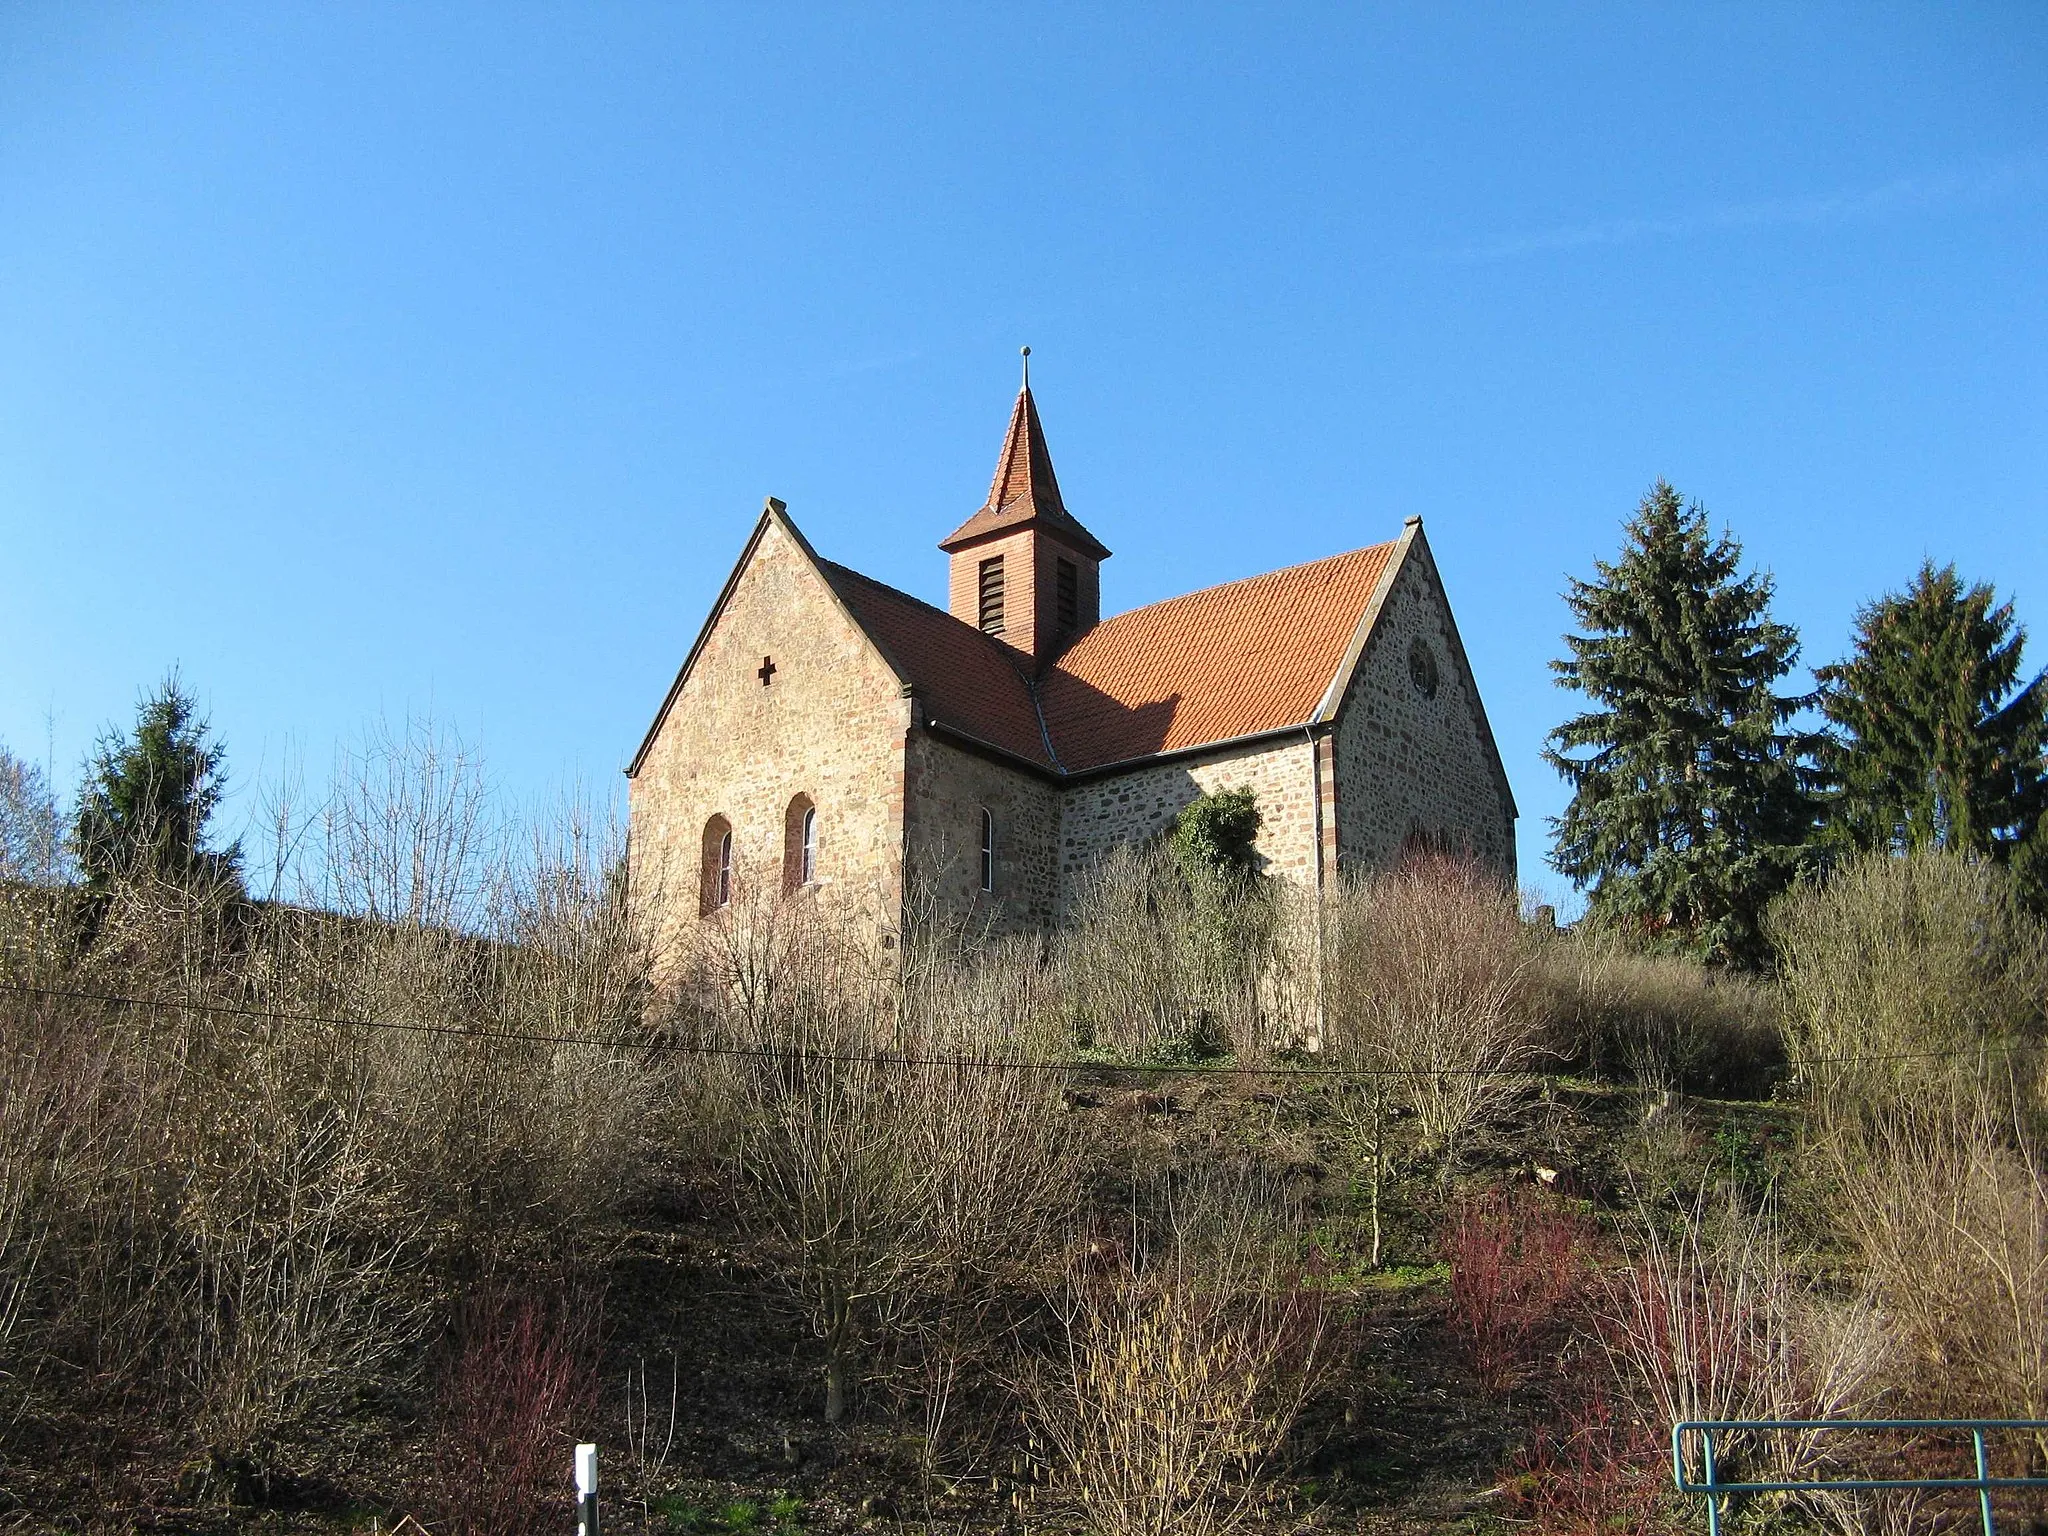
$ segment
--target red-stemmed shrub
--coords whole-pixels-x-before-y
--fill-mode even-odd
[[[1662,1443],[1625,1404],[1618,1405],[1612,1382],[1596,1362],[1588,1361],[1589,1370],[1550,1417],[1538,1427],[1513,1462],[1507,1485],[1517,1506],[1544,1536],[1641,1536],[1657,1527],[1666,1470]]]
[[[489,1289],[472,1298],[458,1313],[455,1347],[442,1388],[434,1483],[429,1503],[438,1516],[436,1529],[452,1536],[516,1536],[567,1529],[574,1521],[571,1469],[574,1444],[588,1432],[597,1404],[595,1305],[571,1295],[534,1296]]]
[[[1450,1302],[1452,1326],[1465,1345],[1477,1376],[1488,1390],[1504,1394],[1535,1372],[1568,1304],[1585,1290],[1594,1235],[1590,1223],[1534,1191],[1492,1191],[1455,1208],[1440,1237],[1439,1248],[1451,1265]]]

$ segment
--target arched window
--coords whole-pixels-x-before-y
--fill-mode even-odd
[[[980,810],[980,844],[979,885],[981,892],[990,893],[994,892],[996,859],[995,844],[995,825],[991,811],[985,807]]]
[[[815,804],[807,794],[797,794],[786,809],[783,869],[783,884],[786,893],[816,883],[818,823]]]
[[[732,897],[733,865],[733,836],[730,822],[722,814],[711,816],[704,827],[700,873],[700,911],[706,916],[728,905]]]

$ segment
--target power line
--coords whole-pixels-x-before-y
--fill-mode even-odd
[[[913,1056],[882,1051],[867,1053],[815,1051],[792,1047],[729,1045],[661,1038],[622,1039],[327,1014],[0,982],[0,993],[93,1003],[116,1007],[190,1012],[213,1016],[514,1043],[579,1046],[623,1052],[654,1051],[705,1056],[786,1059],[848,1064],[881,1064],[959,1069],[1068,1073],[1095,1071],[1327,1078],[1420,1078],[1448,1076],[1541,1079],[1553,1075],[1529,1070],[1443,1067],[1434,1068],[1114,1062],[1081,1059],[1040,1061],[976,1056]],[[2006,1054],[2035,1047],[2031,1041],[1933,1051],[1883,1053],[1805,1058],[1801,1066],[1846,1065]]]

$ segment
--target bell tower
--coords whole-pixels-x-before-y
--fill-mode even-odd
[[[1100,564],[1111,553],[1065,509],[1028,380],[1029,347],[1023,349],[1025,376],[1010,419],[987,501],[938,546],[950,556],[949,609],[956,618],[983,630],[1035,662],[1049,659],[1100,620]]]

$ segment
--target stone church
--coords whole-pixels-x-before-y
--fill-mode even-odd
[[[1515,804],[1419,517],[1386,542],[1103,617],[1101,569],[1111,552],[1065,505],[1028,380],[1015,402],[986,501],[938,545],[949,560],[947,607],[938,608],[819,556],[778,501],[770,499],[628,769],[634,882],[665,886],[669,902],[708,917],[751,889],[865,903],[892,924],[915,882],[954,912],[1008,931],[1055,924],[1092,867],[1117,843],[1153,836],[1201,792],[1250,786],[1264,819],[1257,848],[1270,874],[1312,889],[1419,848],[1465,852],[1513,876]]]

